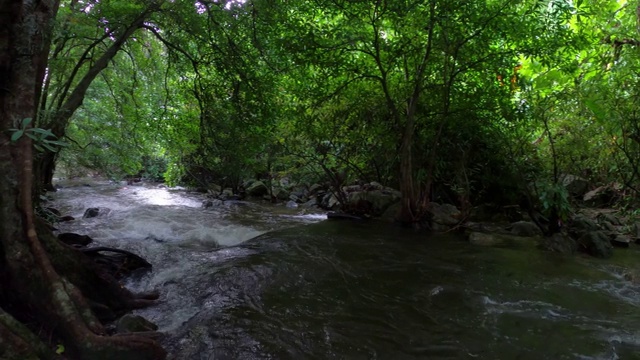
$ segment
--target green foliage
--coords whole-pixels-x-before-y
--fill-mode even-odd
[[[302,182],[318,182],[332,171],[345,172],[349,180],[375,181],[401,187],[400,166],[409,166],[416,193],[428,194],[427,186],[442,188],[452,202],[515,202],[532,179],[541,182],[539,198],[545,211],[557,210],[564,216],[571,210],[557,179],[559,173],[578,174],[597,182],[620,181],[635,192],[640,188],[640,96],[637,15],[632,4],[615,1],[535,1],[531,0],[366,2],[306,1],[295,0],[281,3],[259,0],[248,3],[164,2],[162,12],[152,12],[90,86],[81,107],[65,130],[73,145],[62,150],[59,160],[65,165],[97,170],[113,178],[138,174],[151,178],[203,186],[213,182],[232,187],[258,174],[268,177],[288,176]],[[44,102],[51,118],[90,67],[128,23],[146,9],[146,2],[97,2],[87,8],[67,6],[60,9]],[[13,131],[12,137],[31,136],[42,149],[62,145],[45,130],[26,130],[26,125]]]
[[[49,130],[39,128],[27,127],[32,123],[32,118],[24,118],[21,122],[19,128],[13,128],[8,130],[11,132],[11,141],[16,142],[25,135],[33,141],[33,145],[36,150],[43,152],[46,150],[53,152],[58,152],[61,148],[69,146],[69,144],[65,142],[57,140],[57,137]]]
[[[569,194],[566,188],[562,184],[545,181],[539,181],[536,185],[537,192],[542,208],[543,214],[549,217],[554,210],[561,221],[567,221],[572,211]]]

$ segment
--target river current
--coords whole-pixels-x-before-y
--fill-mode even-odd
[[[328,221],[320,211],[254,202],[231,201],[206,209],[202,207],[203,195],[156,185],[129,186],[105,181],[88,180],[72,182],[61,181],[50,205],[77,219],[58,226],[61,232],[73,232],[90,235],[98,245],[122,248],[139,254],[153,264],[153,271],[128,279],[125,285],[135,291],[158,289],[162,295],[157,306],[135,312],[152,321],[165,333],[164,344],[174,359],[640,359],[640,286],[625,280],[623,274],[640,266],[636,249],[616,251],[613,260],[605,261],[583,257],[565,257],[535,249],[533,244],[502,248],[473,247],[459,235],[426,234],[375,222]],[[101,207],[101,216],[83,220],[82,216],[88,207]]]

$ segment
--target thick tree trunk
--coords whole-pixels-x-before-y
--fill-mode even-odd
[[[36,118],[37,90],[41,85],[44,63],[40,62],[43,49],[47,49],[47,42],[58,5],[56,0],[27,1],[0,0],[0,169],[0,280],[0,305],[4,309],[11,309],[19,314],[29,313],[41,325],[56,333],[65,344],[67,357],[82,359],[160,359],[166,355],[154,340],[133,336],[112,338],[105,336],[104,328],[93,314],[81,291],[94,297],[96,292],[78,279],[93,273],[90,266],[84,269],[82,260],[75,264],[69,263],[73,252],[56,245],[42,228],[38,237],[33,213],[32,196],[33,167],[31,141],[23,134],[18,141],[12,141],[10,129],[18,127],[23,118]],[[0,333],[4,334],[2,342],[7,345],[6,357],[49,358],[46,353],[24,349],[24,344],[30,341],[23,328],[11,320],[18,317],[14,312],[11,316],[0,316]],[[114,293],[111,298],[127,299],[124,293]],[[94,279],[98,286],[108,283],[108,279]],[[95,296],[105,303],[109,295]],[[131,296],[129,305],[134,306],[135,302]],[[46,251],[53,255],[53,262]],[[73,284],[74,280],[80,288]]]

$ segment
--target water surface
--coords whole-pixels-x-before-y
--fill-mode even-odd
[[[457,235],[425,234],[374,222],[326,221],[323,213],[262,203],[230,202],[208,209],[201,208],[202,195],[148,185],[131,187],[95,181],[92,186],[68,186],[55,194],[55,206],[79,220],[60,225],[62,231],[85,232],[102,245],[120,247],[137,252],[154,264],[153,272],[130,279],[126,285],[135,290],[158,289],[162,295],[159,305],[138,312],[158,324],[167,335],[164,343],[175,359],[636,359],[640,344],[640,288],[623,279],[622,273],[635,266],[636,250],[618,251],[611,262],[581,257],[565,257],[537,250],[532,243],[510,248],[473,247]],[[108,214],[92,219],[79,219],[86,208],[97,206],[112,209]]]

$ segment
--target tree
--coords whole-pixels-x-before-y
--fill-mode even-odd
[[[60,138],[64,137],[69,122],[75,112],[82,104],[89,88],[93,82],[109,64],[135,32],[142,28],[152,15],[160,10],[165,3],[164,1],[139,2],[98,2],[87,5],[76,0],[67,3],[56,30],[50,59],[51,67],[41,69],[44,81],[43,94],[39,93],[37,125],[43,128],[50,129],[54,135]],[[40,157],[36,171],[36,184],[47,190],[54,190],[51,183],[58,153],[47,151]],[[81,25],[71,25],[77,22]]]
[[[148,303],[123,289],[114,281],[98,274],[91,266],[91,262],[79,252],[59,243],[44,226],[39,226],[34,215],[32,199],[33,159],[31,138],[9,130],[23,125],[25,118],[37,117],[39,93],[45,72],[53,23],[60,3],[54,0],[30,1],[0,0],[0,165],[3,170],[0,176],[0,271],[0,357],[8,359],[45,359],[54,357],[52,352],[26,327],[16,320],[25,314],[33,313],[40,324],[49,326],[61,339],[70,357],[86,359],[156,359],[164,357],[164,351],[154,340],[138,336],[107,337],[101,324],[92,312],[85,296],[96,302],[119,311]]]

